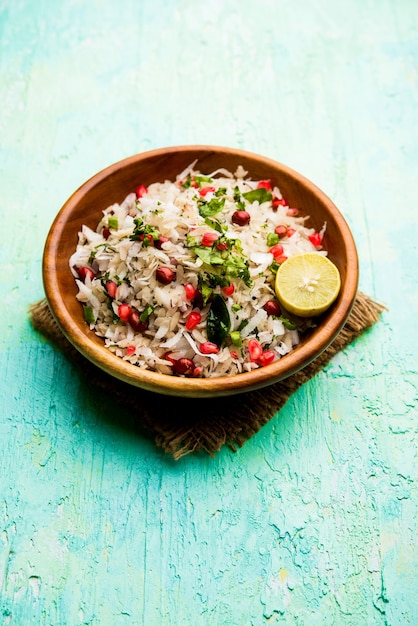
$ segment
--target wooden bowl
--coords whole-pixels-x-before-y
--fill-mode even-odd
[[[355,299],[358,282],[358,261],[355,243],[346,221],[331,200],[315,185],[297,172],[284,165],[259,155],[241,150],[222,147],[193,145],[159,149],[132,156],[110,166],[95,175],[82,185],[66,202],[53,222],[46,241],[43,259],[43,281],[48,304],[55,319],[64,334],[75,348],[98,367],[115,377],[143,389],[169,395],[195,397],[206,397],[236,394],[264,387],[292,375],[320,355],[335,338],[345,324]],[[189,378],[167,375],[141,369],[112,354],[84,321],[82,306],[76,299],[77,288],[69,267],[69,259],[76,247],[81,226],[85,224],[95,229],[104,209],[115,202],[119,203],[138,185],[171,180],[196,159],[198,170],[204,173],[223,167],[233,172],[241,164],[253,179],[271,179],[273,185],[277,185],[291,206],[295,206],[311,218],[307,225],[319,230],[327,222],[324,245],[340,272],[342,285],[338,298],[322,317],[316,329],[304,338],[294,350],[274,363],[246,373],[215,378]]]

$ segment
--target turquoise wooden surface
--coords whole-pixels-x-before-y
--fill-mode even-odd
[[[418,624],[417,467],[417,302],[418,6],[416,0],[291,0],[150,1],[0,1],[0,174],[2,310],[0,424],[1,441],[0,472],[0,623],[8,626],[63,625],[183,625],[260,626],[270,624],[369,626]],[[360,288],[389,307],[380,322],[294,395],[283,410],[236,454],[224,448],[214,459],[198,455],[174,463],[145,439],[120,426],[120,411],[109,397],[97,395],[64,358],[30,328],[26,307],[42,296],[41,261],[44,241],[54,216],[71,192],[98,170],[119,159],[147,149],[187,143],[213,143],[252,150],[288,164],[316,182],[338,204],[352,228],[360,252]]]

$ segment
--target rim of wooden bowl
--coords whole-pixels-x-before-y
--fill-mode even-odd
[[[49,231],[44,248],[42,271],[45,293],[51,312],[62,332],[73,346],[87,359],[112,376],[137,387],[162,394],[189,397],[207,397],[237,394],[261,388],[287,378],[307,365],[320,355],[338,335],[348,318],[356,296],[358,285],[358,259],[354,239],[345,218],[327,195],[312,182],[298,172],[281,163],[255,153],[233,148],[203,145],[185,145],[158,149],[140,153],[119,161],[105,168],[83,183],[68,199],[58,213]],[[321,323],[306,341],[302,341],[295,349],[276,362],[252,371],[235,375],[212,378],[187,378],[157,373],[135,366],[112,354],[84,321],[81,303],[75,302],[79,310],[79,316],[74,310],[76,288],[69,266],[69,259],[76,247],[76,238],[70,254],[63,252],[67,229],[81,228],[82,223],[74,217],[74,210],[94,189],[128,169],[134,167],[146,172],[148,163],[161,163],[161,168],[173,158],[184,162],[186,167],[197,158],[201,161],[212,157],[219,158],[219,167],[225,167],[224,162],[232,160],[248,169],[270,172],[280,178],[285,178],[287,183],[302,187],[304,196],[313,198],[324,207],[340,237],[338,243],[339,269],[343,277],[341,291],[336,301],[321,319]],[[103,209],[116,201],[121,202],[123,197],[113,200],[95,210],[98,222]],[[166,177],[162,168],[160,181]],[[74,286],[70,288],[70,277]],[[124,197],[130,192],[128,188]]]

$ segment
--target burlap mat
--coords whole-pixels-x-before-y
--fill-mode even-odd
[[[257,432],[279,411],[294,392],[324,367],[336,354],[379,320],[380,315],[385,308],[363,293],[358,292],[352,311],[343,329],[331,345],[314,361],[302,370],[285,380],[265,388],[236,396],[207,399],[189,399],[166,396],[144,391],[115,379],[100,370],[81,355],[64,337],[52,316],[45,298],[34,304],[29,309],[32,325],[64,353],[76,367],[83,379],[88,381],[89,386],[103,392],[128,412],[139,429],[147,431],[157,445],[176,460],[193,452],[203,451],[211,455],[220,450],[223,445],[227,445],[234,451]]]

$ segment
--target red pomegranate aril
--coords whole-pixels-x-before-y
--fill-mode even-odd
[[[270,248],[269,251],[275,258],[282,255],[284,251],[284,249],[282,245],[280,244],[276,244]]]
[[[132,345],[128,345],[126,348],[126,356],[130,356],[134,354],[136,350],[136,347]]]
[[[147,233],[149,234],[143,234],[139,236],[139,238],[142,242],[145,239],[147,239],[149,243],[148,245],[153,244],[154,242],[154,240],[151,234]]]
[[[295,217],[299,215],[299,210],[296,208],[290,208],[286,211],[286,215],[291,217]]]
[[[222,288],[222,293],[226,296],[230,296],[234,293],[235,289],[233,282],[231,284],[227,286]]]
[[[81,279],[84,283],[87,277],[91,280],[93,280],[95,276],[94,272],[90,267],[86,266],[81,266],[83,267],[77,268],[77,272],[80,279]]]
[[[105,287],[108,294],[111,298],[115,298],[117,289],[117,284],[113,281],[106,281],[105,283]]]
[[[203,372],[203,368],[199,366],[194,368],[192,373],[191,376],[194,377],[199,377],[201,376]]]
[[[228,246],[227,242],[221,242],[216,245],[216,249],[222,251],[222,250],[226,250]]]
[[[294,233],[295,235],[296,231],[294,228],[288,228],[287,233],[287,237],[290,238]]]
[[[170,268],[166,266],[160,266],[156,271],[156,279],[162,284],[167,285],[171,283],[175,278],[175,272]]]
[[[316,247],[317,247],[321,246],[322,242],[322,237],[320,233],[316,232],[308,236],[309,241]]]
[[[219,351],[219,347],[214,343],[207,341],[209,342],[204,342],[200,344],[199,348],[201,353],[204,354],[217,354]]]
[[[212,246],[214,242],[218,240],[219,236],[219,234],[214,232],[207,232],[205,233],[204,233],[201,240],[201,244],[208,247]]]
[[[286,206],[288,205],[286,200],[283,198],[274,198],[272,202],[273,208],[277,208],[276,209],[280,206]]]
[[[269,364],[273,362],[275,358],[275,352],[272,350],[265,350],[261,355],[258,360],[257,362],[260,366],[264,366]]]
[[[174,372],[178,374],[185,375],[192,375],[194,368],[194,364],[192,360],[184,357],[173,361],[172,367]]]
[[[257,185],[257,188],[264,188],[269,191],[271,190],[271,181],[269,180],[261,180],[263,181],[259,181]]]
[[[237,352],[235,351],[231,351],[230,349],[230,354],[232,358],[237,359],[239,358],[239,356]]]
[[[198,312],[192,311],[189,315],[186,322],[186,329],[190,331],[196,328],[197,326],[201,321],[201,314]]]
[[[148,190],[146,186],[142,185],[141,185],[137,187],[135,191],[137,198],[141,198],[142,197],[148,193]]]
[[[192,299],[192,303],[195,308],[203,309],[204,305],[204,300],[202,292],[198,289],[197,290],[196,288],[194,297]],[[208,300],[208,302],[211,298],[211,295]]]
[[[157,240],[154,241],[154,246],[158,249],[162,249],[162,244],[168,242],[169,240],[169,238],[164,236],[160,236]]]
[[[216,190],[215,187],[211,186],[207,186],[199,190],[199,194],[201,197],[205,197],[208,193],[217,191]]]
[[[192,301],[194,298],[196,293],[196,289],[195,288],[191,283],[184,284],[185,296],[188,301]]]
[[[173,365],[176,360],[172,355],[172,353],[168,352],[164,354],[162,358],[167,361],[168,361]]]
[[[277,257],[275,257],[275,261],[279,264],[281,264],[287,260],[288,259],[287,255],[283,255]]]
[[[111,233],[110,234],[110,229],[108,227],[104,227],[102,233],[103,238],[106,240],[108,239]]]
[[[251,218],[250,214],[246,211],[242,210],[237,210],[239,211],[235,211],[232,215],[231,220],[234,224],[241,226],[245,226],[249,224],[251,219]]]
[[[128,317],[128,322],[132,328],[135,332],[144,332],[148,327],[149,322],[148,319],[144,321],[141,321],[139,312],[135,310],[132,310]]]
[[[283,225],[278,225],[275,229],[275,231],[274,232],[281,238],[285,237],[287,233],[287,227]]]
[[[261,345],[258,340],[254,339],[250,339],[248,343],[248,349],[251,361],[256,362],[261,356],[263,352],[262,346]]]
[[[132,311],[132,307],[125,303],[123,303],[118,306],[118,315],[120,319],[124,321],[128,321],[129,316]]]
[[[279,304],[274,300],[269,300],[264,304],[263,308],[267,313],[269,315],[273,315],[279,317],[281,314],[281,310]]]

